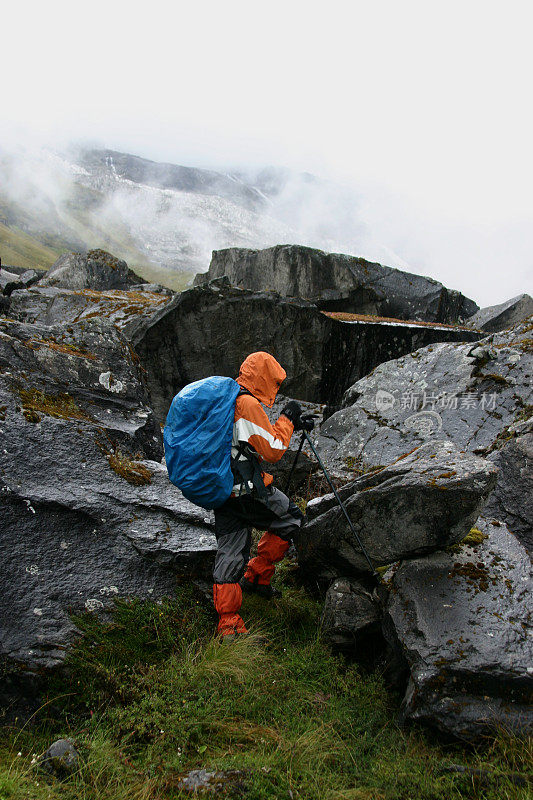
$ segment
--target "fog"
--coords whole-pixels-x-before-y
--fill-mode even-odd
[[[74,142],[137,154],[154,160],[256,176],[265,167],[288,169],[291,177],[263,213],[253,217],[205,199],[204,211],[167,196],[168,213],[161,213],[161,201],[145,192],[116,194],[95,224],[138,225],[154,231],[168,261],[178,218],[186,241],[195,241],[197,263],[204,263],[212,247],[246,243],[264,246],[282,235],[303,243],[342,250],[431,276],[487,305],[533,289],[532,115],[529,102],[532,50],[529,43],[530,3],[512,1],[504,5],[481,2],[333,2],[317,10],[305,2],[271,3],[265,8],[235,0],[222,6],[209,2],[164,4],[156,0],[140,14],[133,4],[93,2],[90,14],[78,18],[72,4],[52,0],[44,6],[24,3],[3,11],[6,32],[1,49],[5,73],[0,139],[5,154],[24,144],[26,155],[0,189],[28,203],[61,211],[70,199],[69,176],[56,178],[39,165],[42,146],[62,153]],[[304,172],[318,177],[316,184],[301,178]]]

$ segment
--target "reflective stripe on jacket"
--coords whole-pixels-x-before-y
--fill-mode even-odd
[[[237,457],[239,443],[248,443],[263,461],[276,464],[287,450],[294,428],[293,423],[282,414],[273,426],[257,398],[247,394],[238,395],[236,403],[232,444],[232,457]],[[273,478],[269,473],[264,473],[263,477],[265,485],[272,483]],[[238,491],[238,485],[233,491]]]

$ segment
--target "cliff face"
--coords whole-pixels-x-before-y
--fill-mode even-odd
[[[466,319],[477,311],[478,305],[457,291],[448,289],[433,279],[405,272],[352,256],[332,253],[296,245],[282,245],[262,250],[236,248],[214,251],[209,272],[195,276],[195,285],[226,275],[232,284],[254,291],[274,290],[283,296],[301,297],[313,301],[322,309],[344,311],[434,322],[451,323]]]
[[[273,292],[253,292],[229,286],[228,280],[221,279],[206,286],[200,286],[179,295],[134,334],[132,341],[147,371],[154,407],[160,418],[164,418],[174,395],[186,384],[210,374],[235,376],[241,363],[250,352],[263,349],[273,354],[285,368],[288,376],[283,385],[283,394],[300,399],[337,405],[346,389],[356,380],[381,363],[431,343],[442,341],[474,341],[481,335],[471,330],[401,323],[392,324],[369,319],[350,322],[327,316],[313,305],[302,300],[284,298]]]

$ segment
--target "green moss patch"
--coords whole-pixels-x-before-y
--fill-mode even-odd
[[[69,393],[61,393],[54,395],[48,394],[36,389],[27,389],[17,386],[16,391],[22,403],[23,412],[28,420],[34,422],[39,421],[35,416],[41,414],[56,418],[84,420],[85,421],[92,421],[90,417],[80,408]]]
[[[152,477],[152,472],[142,463],[137,459],[141,458],[138,455],[136,460],[116,447],[109,451],[101,442],[97,442],[100,449],[104,454],[112,470],[118,475],[132,485],[138,486],[150,484]]]

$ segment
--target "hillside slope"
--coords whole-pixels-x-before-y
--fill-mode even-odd
[[[73,151],[61,155],[45,150],[37,152],[0,152],[0,221],[12,231],[18,229],[54,252],[103,248],[128,261],[130,265],[191,274],[208,270],[212,250],[234,246],[262,248],[281,243],[296,243],[360,255],[402,268],[408,266],[375,239],[363,219],[359,199],[355,193],[310,175],[275,169],[247,173],[242,171],[227,173],[155,162],[120,152],[94,149]],[[26,265],[23,245],[13,246],[10,242],[14,237],[4,232],[0,235],[0,256],[18,266]]]

